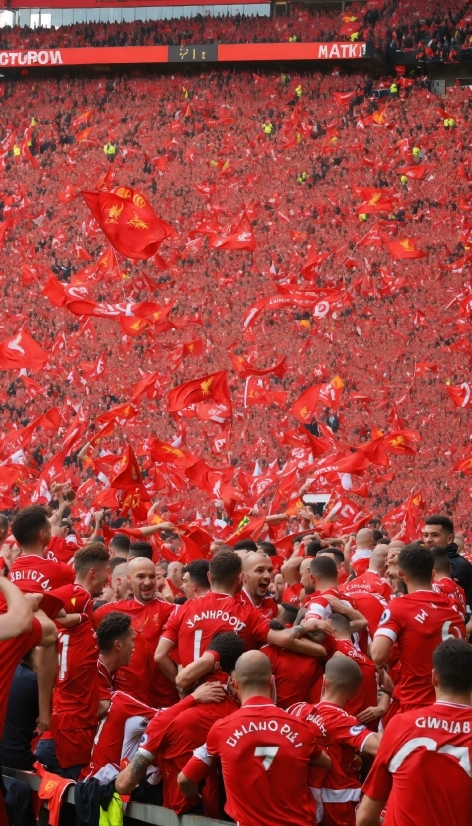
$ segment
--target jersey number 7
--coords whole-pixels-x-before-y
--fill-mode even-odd
[[[266,771],[269,769],[278,751],[278,747],[271,747],[263,746],[261,747],[256,747],[254,753],[254,757],[263,757],[262,765]]]

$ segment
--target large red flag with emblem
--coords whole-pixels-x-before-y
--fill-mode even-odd
[[[298,399],[296,399],[291,408],[293,416],[299,421],[303,423],[309,423],[312,419],[314,417],[321,387],[318,384],[304,391]]]
[[[28,331],[25,329],[16,335],[10,338],[6,339],[0,343],[0,370],[28,368],[34,372],[38,372],[44,367],[48,360],[48,355],[32,337]]]
[[[168,398],[168,412],[177,412],[195,403],[212,400],[226,405],[230,405],[230,397],[227,370],[206,375],[200,378],[183,383],[170,391]]]
[[[453,386],[447,386],[446,389],[455,406],[465,408],[472,405],[472,398],[471,387],[467,382],[463,382],[461,385]]]
[[[426,254],[424,251],[417,249],[413,241],[408,238],[401,239],[403,240],[386,241],[386,245],[393,259],[393,260],[410,259],[418,259],[425,258]]]
[[[144,197],[133,189],[126,187],[118,187],[111,192],[105,191],[82,191],[82,195],[100,227],[116,250],[128,258],[132,259],[143,260],[150,258],[155,254],[163,241],[173,233],[172,227],[157,216]]]

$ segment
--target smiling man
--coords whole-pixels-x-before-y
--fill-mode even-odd
[[[235,597],[241,604],[254,606],[260,611],[263,616],[270,620],[276,616],[278,607],[274,599],[269,595],[268,590],[273,574],[273,565],[270,557],[266,554],[258,552],[251,552],[244,559],[242,563],[242,589]]]

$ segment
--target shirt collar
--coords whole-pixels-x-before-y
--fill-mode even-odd
[[[256,706],[268,706],[275,707],[275,703],[272,702],[269,698],[262,696],[253,696],[248,699],[242,706],[244,708],[248,708]]]

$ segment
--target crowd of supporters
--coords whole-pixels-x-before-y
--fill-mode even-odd
[[[115,23],[78,23],[53,29],[18,27],[1,29],[0,44],[3,49],[28,49],[107,46],[184,45],[191,43],[244,43],[362,41],[372,41],[377,49],[394,54],[399,51],[426,50],[426,56],[448,58],[451,50],[456,53],[461,47],[467,49],[472,35],[472,18],[462,0],[449,3],[444,2],[415,4],[413,10],[411,1],[385,3],[381,1],[366,4],[352,3],[344,13],[293,6],[288,17],[270,17],[244,14],[214,16],[198,14],[190,18],[147,21],[143,10],[143,21]]]

